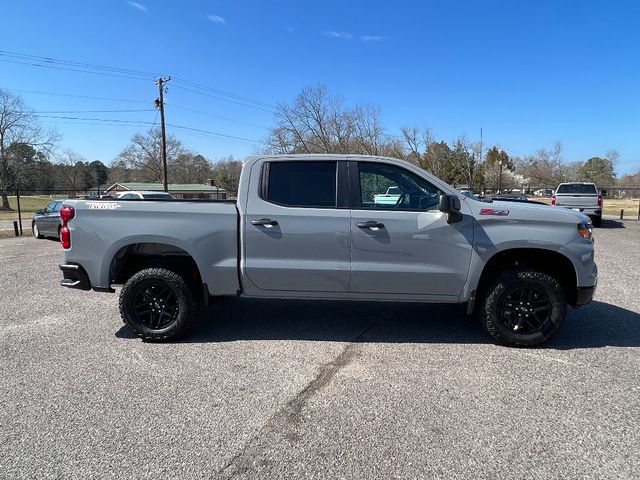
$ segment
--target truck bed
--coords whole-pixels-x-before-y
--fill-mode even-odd
[[[75,208],[75,221],[70,222],[71,238],[71,248],[69,252],[75,261],[83,266],[93,286],[108,289],[110,264],[122,248],[134,244],[152,244],[161,247],[164,238],[167,244],[182,250],[193,258],[201,268],[204,283],[209,286],[211,294],[233,294],[239,289],[237,272],[238,256],[238,211],[234,200],[127,200],[101,199],[97,200],[67,200],[64,204]],[[215,271],[215,281],[212,277]]]

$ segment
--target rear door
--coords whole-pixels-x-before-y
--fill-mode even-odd
[[[462,201],[462,221],[448,224],[447,216],[438,210],[438,202],[441,191],[426,179],[398,165],[378,162],[349,162],[352,210],[351,230],[352,246],[352,269],[350,291],[364,293],[448,296],[454,297],[461,293],[467,278],[473,245],[473,218],[469,215],[468,206]],[[396,187],[399,196],[393,205],[381,199],[380,195],[385,193],[391,187]]]
[[[350,274],[350,215],[345,182],[338,182],[338,169],[344,173],[339,177],[346,180],[346,162],[298,160],[294,161],[278,160],[267,160],[253,164],[246,210],[244,217],[244,274],[257,289],[267,291],[316,292],[347,292]]]

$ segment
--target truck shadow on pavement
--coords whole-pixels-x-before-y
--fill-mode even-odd
[[[618,220],[610,219],[605,219],[603,218],[600,226],[596,228],[596,234],[598,228],[614,229],[621,228],[625,228],[625,226],[623,222]]]
[[[275,300],[226,298],[214,300],[204,311],[201,318],[179,342],[190,343],[225,342],[244,340],[290,340],[346,342],[350,341],[392,343],[432,343],[489,344],[493,341],[474,317],[467,316],[460,307],[453,305],[378,302]],[[640,314],[611,304],[595,301],[588,305],[571,311],[563,328],[544,348],[564,350],[582,348],[596,348],[609,346],[640,347]],[[115,334],[119,337],[133,338],[129,331],[124,327]]]

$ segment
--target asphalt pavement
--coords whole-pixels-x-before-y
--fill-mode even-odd
[[[181,341],[168,344],[144,343],[126,331],[118,314],[116,294],[73,291],[59,287],[61,252],[58,242],[27,237],[0,239],[0,473],[1,478],[386,478],[466,478],[470,479],[557,478],[640,478],[640,222],[608,220],[595,233],[600,279],[595,302],[571,312],[561,333],[542,349],[514,349],[494,345],[479,325],[455,306],[379,303],[227,299],[214,302],[204,313],[194,331]]]

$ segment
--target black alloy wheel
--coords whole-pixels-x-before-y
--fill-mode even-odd
[[[146,284],[142,284],[138,285],[133,302],[133,314],[139,323],[152,330],[160,330],[165,328],[177,319],[179,308],[176,294],[171,289],[159,282],[150,281]]]
[[[198,298],[194,293],[194,286],[186,282],[180,274],[164,268],[148,268],[135,273],[124,285],[120,294],[120,312],[123,320],[136,335],[146,341],[167,341],[181,336],[198,316],[200,304]]]
[[[512,289],[505,295],[501,307],[501,317],[503,322],[506,327],[516,333],[527,335],[537,333],[548,334],[553,328],[555,323],[551,322],[552,303],[548,296],[542,289],[531,286],[520,286]]]
[[[496,276],[492,283],[487,288],[479,306],[479,316],[481,322],[491,336],[500,344],[519,347],[530,347],[541,344],[553,337],[563,325],[567,311],[567,299],[564,289],[556,279],[549,274],[524,267],[506,270]]]

